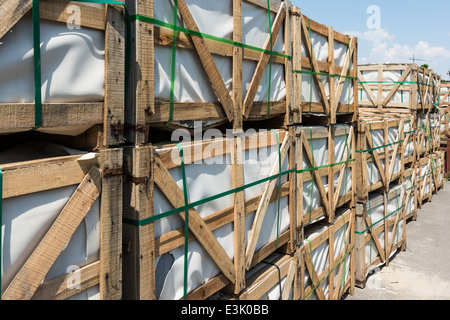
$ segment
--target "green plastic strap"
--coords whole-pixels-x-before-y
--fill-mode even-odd
[[[311,181],[310,196],[310,200],[309,219],[309,223],[311,223],[312,215],[312,199],[313,195],[314,177],[313,170],[311,170]],[[312,157],[312,161],[311,165],[313,168],[315,164],[314,153],[314,147],[312,133],[312,129],[310,126],[310,145]]]
[[[41,127],[42,123],[42,97],[41,88],[42,84],[41,75],[41,67],[40,36],[40,27],[39,0],[33,0],[32,5],[33,36],[33,44],[34,56],[33,60],[34,68],[34,87],[35,93],[35,129]]]
[[[281,176],[279,176],[278,179],[278,192],[277,211],[277,224],[276,228],[277,228],[276,248],[277,250],[278,248],[279,234],[280,214],[281,191]],[[274,130],[276,137],[278,149],[278,157],[279,169],[278,173],[282,171],[281,154],[281,148],[280,148],[278,132]]]
[[[175,29],[178,32],[194,36],[203,37],[203,38],[228,44],[251,50],[256,51],[274,56],[276,56],[287,59],[292,59],[292,56],[281,53],[268,50],[254,46],[231,40],[215,36],[205,33],[188,29],[183,27],[178,26],[153,18],[138,14],[130,16],[130,19],[150,23],[173,30]]]
[[[169,101],[170,99],[169,114],[169,119],[167,123],[166,122],[166,127],[170,125],[171,124],[173,119],[174,99],[175,74],[176,68],[176,54],[177,36],[177,32],[176,28],[173,29],[172,54],[171,71],[171,77],[170,96]],[[178,0],[174,0],[174,7],[173,16],[174,26],[176,27],[177,26],[178,16]]]
[[[403,205],[388,215],[384,217],[376,222],[371,224],[371,225],[364,230],[362,231],[355,231],[356,234],[360,234],[360,235],[364,233],[370,229],[375,225],[380,222],[386,219],[392,215],[396,213],[405,207],[405,205]]]
[[[185,301],[187,298],[187,285],[188,273],[187,275],[188,269],[188,249],[189,227],[189,215],[188,202],[189,204],[188,198],[186,180],[185,167],[183,149],[180,144],[176,144],[180,151],[181,167],[182,176],[183,188],[185,207],[185,230],[184,236],[185,240],[184,247],[184,289],[183,287],[184,292],[183,296]]]
[[[127,218],[123,218],[123,222],[133,225],[138,226],[142,226],[172,215],[180,212],[184,210],[193,208],[202,204],[204,204],[226,196],[236,193],[260,184],[268,181],[276,179],[281,176],[287,175],[295,172],[295,169],[291,169],[262,179],[224,192],[201,200],[193,202],[181,207],[173,209],[163,213],[147,218],[140,220],[136,220]]]
[[[398,144],[404,142],[404,140],[399,140],[401,141],[396,141],[396,142],[381,146],[368,149],[364,150],[355,150],[355,152],[360,153],[364,153],[372,151],[383,148]]]
[[[317,75],[329,77],[343,78],[347,79],[351,79],[355,80],[357,79],[356,77],[340,75],[336,74],[332,74],[320,72],[316,72],[305,70],[293,70],[293,73],[308,74],[313,75]]]
[[[272,54],[270,54],[269,59],[269,70],[268,89],[268,93],[267,112],[265,118],[268,118],[270,115],[270,108],[271,88],[272,68]],[[267,12],[268,18],[268,23],[270,38],[270,52],[273,52],[273,41],[272,28],[271,15],[270,4],[270,0],[267,0],[267,4],[268,8]]]
[[[312,34],[311,29],[310,20],[308,17],[308,26],[310,42],[311,46],[310,51],[310,69],[312,72],[313,68],[313,63],[314,55],[312,41]],[[313,77],[311,72],[310,79],[310,92],[309,111],[311,114],[312,104],[312,89]]]
[[[357,159],[349,159],[347,160],[331,164],[324,165],[315,167],[298,170],[297,169],[296,173],[301,173],[314,171],[326,168],[337,166],[350,163],[351,162],[353,162]]]

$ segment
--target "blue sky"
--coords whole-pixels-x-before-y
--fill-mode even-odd
[[[323,0],[319,1],[309,0],[291,0],[292,5],[299,7],[303,14],[320,23],[332,26],[334,30],[346,34],[350,34],[358,37],[359,51],[358,57],[359,64],[380,63],[410,63],[412,57],[428,61],[415,61],[420,65],[426,63],[437,73],[445,79],[450,79],[449,73],[450,65],[450,0],[352,0]],[[376,22],[370,18],[375,17],[373,11],[367,12],[368,8],[373,5],[379,7],[379,25],[367,24],[368,21]]]

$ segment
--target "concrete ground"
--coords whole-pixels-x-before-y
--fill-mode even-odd
[[[424,204],[418,212],[417,220],[407,222],[406,237],[407,246],[406,251],[399,251],[391,259],[388,267],[382,267],[367,277],[367,284],[364,289],[356,288],[353,296],[345,295],[344,300],[450,300],[450,182],[444,182],[444,188],[439,191],[437,195],[433,195],[432,201]]]

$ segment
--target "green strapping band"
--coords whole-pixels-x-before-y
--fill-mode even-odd
[[[185,167],[183,149],[181,145],[177,143],[176,144],[180,151],[181,167],[182,176],[183,188],[185,207],[185,232],[184,236],[185,240],[184,247],[184,286],[183,290],[184,292],[183,296],[185,301],[187,298],[187,285],[188,273],[187,275],[188,269],[188,252],[189,218],[189,210],[187,206],[189,202],[188,199],[186,180]]]
[[[315,167],[298,170],[297,169],[296,173],[302,173],[306,172],[315,171],[320,169],[332,167],[341,165],[356,161],[356,159],[350,159],[336,163],[319,166]]]
[[[291,173],[294,173],[296,169],[292,169],[262,179],[221,193],[198,201],[193,202],[181,207],[173,209],[163,213],[147,218],[140,220],[136,220],[127,218],[123,218],[123,222],[133,225],[138,226],[143,226],[161,219],[172,215],[180,212],[184,210],[193,208],[199,205],[207,203],[215,200],[244,190],[268,181],[276,179],[281,176],[287,175]]]
[[[270,114],[270,106],[271,88],[272,68],[272,54],[270,54],[269,59],[269,74],[268,85],[267,112],[265,118],[268,118]],[[273,52],[273,43],[272,28],[271,17],[270,4],[270,0],[267,0],[268,12],[268,20],[269,26],[268,24],[269,29],[270,39],[270,52]]]
[[[405,207],[405,205],[403,205],[388,215],[377,221],[378,222],[373,223],[364,230],[362,231],[355,231],[355,233],[360,235],[364,233],[369,230],[375,225],[386,219],[392,215],[396,213]]]
[[[368,149],[364,150],[355,150],[355,152],[360,153],[364,153],[372,151],[383,148],[387,147],[404,142],[404,140],[399,140],[401,141],[397,141],[393,143],[381,146]]]
[[[277,227],[276,225],[277,230],[276,249],[278,249],[279,234],[280,214],[281,191],[281,176],[279,176],[278,179],[278,191],[277,210]],[[283,171],[282,170],[281,155],[281,151],[279,141],[278,131],[272,131],[275,133],[277,142],[278,150],[278,154],[279,172]]]
[[[203,37],[203,38],[228,44],[251,50],[256,51],[274,56],[276,56],[287,59],[292,59],[292,56],[288,55],[278,52],[268,50],[254,46],[223,38],[222,38],[205,33],[188,29],[183,27],[178,26],[153,18],[138,14],[130,16],[130,19],[150,23],[173,30],[194,36]]]
[[[293,70],[293,73],[307,74],[324,76],[329,77],[343,78],[347,79],[351,79],[356,80],[357,78],[355,77],[342,75],[325,73],[321,72],[314,72],[306,70]]]
[[[167,124],[166,122],[166,127],[170,125],[171,124],[173,119],[174,99],[175,74],[176,68],[176,53],[177,33],[176,28],[173,29],[172,54],[171,71],[171,76],[170,97],[169,118]],[[174,0],[174,7],[173,16],[174,26],[177,26],[178,14],[178,0]]]
[[[41,64],[40,41],[40,27],[39,0],[33,0],[32,5],[33,36],[33,46],[34,56],[33,60],[34,68],[34,79],[35,101],[35,128],[33,129],[39,128],[42,124],[42,97],[41,88],[42,84],[41,75]]]

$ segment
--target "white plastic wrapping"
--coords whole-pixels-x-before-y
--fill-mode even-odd
[[[43,103],[66,103],[89,102],[100,102],[104,100],[104,71],[105,67],[104,58],[105,37],[103,31],[86,28],[76,29],[68,29],[66,24],[42,20],[40,25],[41,49],[42,97]],[[0,103],[34,103],[33,35],[32,26],[32,18],[24,17],[0,40]]]
[[[77,185],[4,199],[2,210],[2,258],[2,291],[6,289],[12,280],[46,233],[76,189]],[[98,198],[77,229],[69,242],[47,274],[44,281],[50,280],[78,269],[83,265],[98,260],[99,254],[100,224],[99,226],[100,201]],[[85,152],[51,144],[29,144],[0,152],[0,163],[6,163],[38,159],[49,157],[77,154],[83,155]],[[99,289],[97,285],[69,298],[73,299],[99,299]]]

